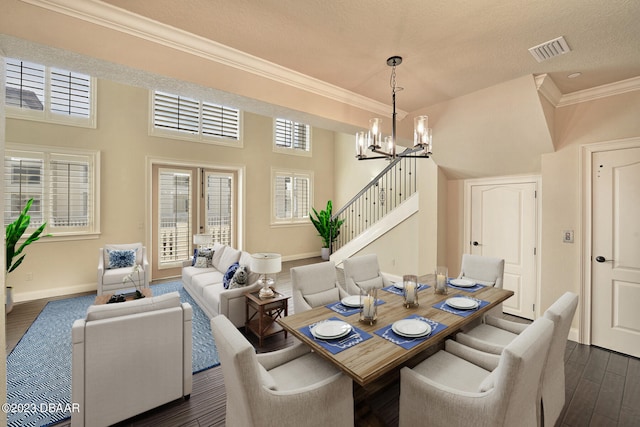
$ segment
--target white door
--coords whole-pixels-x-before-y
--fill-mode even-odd
[[[640,148],[598,152],[594,153],[592,159],[592,204],[593,226],[592,262],[592,335],[591,340],[592,344],[634,356],[640,358]]]
[[[506,259],[503,284],[504,289],[513,291],[514,295],[503,303],[503,312],[529,319],[534,319],[537,290],[536,253],[537,182],[506,182],[496,184],[472,185],[471,190],[470,234],[469,253]]]

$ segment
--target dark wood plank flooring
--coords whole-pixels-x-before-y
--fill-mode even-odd
[[[566,402],[560,419],[556,425],[562,427],[603,426],[640,427],[640,359],[623,355],[600,348],[582,345],[568,340],[565,354]],[[193,391],[190,400],[177,400],[118,424],[118,426],[200,427],[225,425],[225,401],[226,397],[222,372],[219,366],[193,375]],[[395,382],[368,400],[374,413],[359,424],[365,426],[398,426],[398,408],[399,384]],[[15,304],[14,311],[7,316],[6,326],[7,354],[11,351],[50,299]],[[277,287],[280,292],[291,295],[289,268],[321,260],[314,258],[310,259],[283,263],[283,271],[278,276]],[[294,341],[279,334],[265,340],[260,352],[271,351],[291,345]],[[55,427],[70,427],[70,420],[55,425]],[[249,340],[257,347],[257,340],[250,335]],[[504,315],[512,320],[522,320],[509,316]],[[290,313],[294,312],[290,304]]]

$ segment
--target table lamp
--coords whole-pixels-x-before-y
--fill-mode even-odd
[[[257,253],[252,254],[251,267],[251,271],[261,275],[258,281],[262,287],[259,293],[259,298],[270,298],[274,296],[274,292],[271,288],[275,283],[274,279],[267,276],[270,274],[275,274],[281,271],[281,255],[276,253]]]
[[[212,240],[212,236],[208,234],[194,234],[193,237],[193,244],[198,245],[198,249],[201,249],[211,244]]]

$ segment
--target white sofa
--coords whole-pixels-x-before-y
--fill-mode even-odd
[[[185,289],[205,312],[210,319],[218,315],[224,315],[237,327],[244,327],[246,316],[246,305],[244,293],[248,291],[258,291],[261,286],[257,283],[259,275],[250,271],[251,255],[247,252],[238,250],[226,245],[216,243],[213,247],[214,252],[212,260],[212,266],[208,268],[200,268],[192,266],[190,261],[185,262],[182,271],[182,282]],[[243,287],[232,289],[225,289],[223,283],[224,276],[229,267],[236,262],[247,267],[248,276],[248,284]]]
[[[78,405],[79,411],[72,411],[71,423],[73,427],[91,426],[96,427],[111,425],[177,399],[190,396],[192,389],[192,307],[186,303],[181,303],[178,292],[120,303],[90,306],[85,319],[77,319],[72,326],[72,402]]]

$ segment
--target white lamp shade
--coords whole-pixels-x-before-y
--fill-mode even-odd
[[[262,274],[272,274],[277,273],[281,271],[281,255],[276,253],[256,253],[252,254],[251,267],[251,271],[255,273]]]
[[[194,234],[193,237],[193,243],[197,245],[202,245],[210,243],[212,239],[212,236],[207,234]]]

